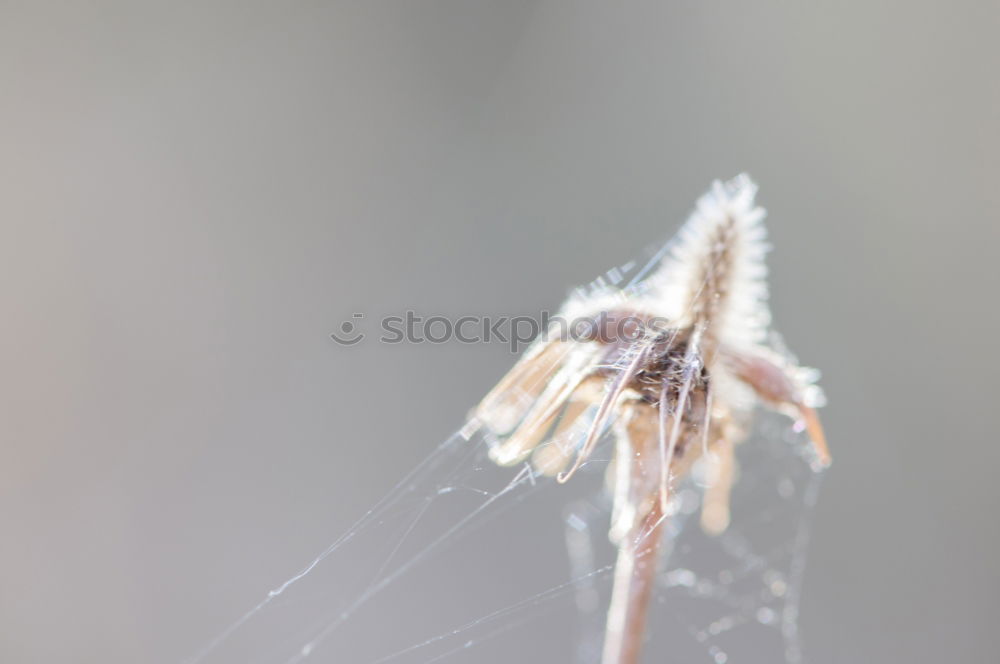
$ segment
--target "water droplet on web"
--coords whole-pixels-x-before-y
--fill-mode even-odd
[[[784,576],[778,571],[771,569],[764,573],[763,580],[769,592],[775,597],[782,597],[786,594],[788,586]]]
[[[760,607],[756,613],[756,618],[761,624],[768,625],[773,623],[776,616],[774,610],[768,607]]]
[[[715,664],[726,664],[728,661],[728,656],[726,653],[716,646],[711,646],[708,650],[710,656],[712,657]]]
[[[717,635],[729,630],[733,627],[734,621],[732,617],[726,616],[710,624],[708,628],[709,633],[713,635]]]
[[[692,570],[681,568],[670,571],[667,575],[667,581],[668,585],[672,586],[693,587],[698,579]]]

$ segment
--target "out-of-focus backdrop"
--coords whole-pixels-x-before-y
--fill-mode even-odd
[[[376,317],[402,312],[532,314],[559,304],[566,291],[671,235],[711,180],[747,171],[759,182],[774,248],[771,258],[774,317],[789,343],[807,363],[822,368],[830,405],[822,412],[835,458],[814,515],[800,620],[808,662],[986,662],[1000,652],[997,413],[1000,174],[999,11],[994,3],[426,2],[3,3],[0,7],[0,492],[0,660],[7,662],[174,662],[190,655],[323,548],[462,421],[466,410],[514,360],[502,345],[338,346],[327,336],[355,311]],[[526,646],[526,661],[570,661],[564,631]],[[423,600],[422,613],[449,599],[444,590]],[[334,652],[317,652],[317,661],[350,661]]]

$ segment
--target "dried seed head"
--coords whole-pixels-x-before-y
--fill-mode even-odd
[[[770,314],[767,304],[765,211],[754,203],[756,187],[744,174],[726,183],[717,182],[700,200],[652,275],[635,288],[616,289],[603,284],[589,291],[579,291],[562,307],[561,320],[586,320],[582,334],[571,340],[551,338],[536,345],[480,405],[475,415],[501,439],[491,456],[499,464],[516,464],[533,454],[537,468],[566,482],[588,457],[600,437],[620,418],[628,403],[650,406],[631,409],[632,416],[656,419],[639,430],[658,431],[661,458],[658,464],[663,501],[674,462],[693,459],[689,449],[736,443],[757,402],[806,420],[823,460],[827,460],[813,407],[821,399],[812,373],[801,368],[790,355],[768,345]],[[543,451],[558,436],[559,450]]]

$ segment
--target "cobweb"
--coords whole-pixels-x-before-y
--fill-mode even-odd
[[[263,593],[258,603],[210,638],[187,664],[333,662],[355,664],[497,663],[514,661],[598,664],[616,553],[608,538],[610,499],[604,479],[613,447],[604,440],[570,483],[563,485],[534,473],[528,465],[500,469],[487,458],[490,441],[469,424],[437,447],[357,522],[299,570]],[[737,447],[738,471],[732,494],[732,522],[720,536],[706,536],[697,524],[703,485],[699,467],[676,486],[658,583],[650,613],[642,661],[720,664],[803,662],[797,623],[810,516],[821,483],[808,439],[786,417],[760,410],[752,434]],[[627,281],[626,289],[641,290],[643,276],[667,249],[661,249],[643,268],[631,264],[609,272],[590,287],[602,288]]]
[[[570,484],[561,485],[532,473],[527,465],[511,470],[494,466],[487,457],[488,444],[478,432],[466,430],[451,436],[354,525],[304,568],[266,593],[259,604],[211,640],[189,662],[324,662],[393,663],[526,661],[598,663],[615,553],[607,539],[609,500],[603,482],[611,447],[606,442]],[[704,536],[696,522],[701,495],[698,471],[679,486],[667,534],[668,546],[649,622],[645,660],[676,662],[801,662],[797,623],[809,515],[821,477],[811,469],[808,441],[781,416],[761,411],[755,434],[737,448],[740,471],[732,496],[732,526],[719,537]]]

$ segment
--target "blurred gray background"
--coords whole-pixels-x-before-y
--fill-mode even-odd
[[[822,368],[830,405],[822,412],[835,458],[815,513],[800,620],[808,662],[992,661],[1000,650],[999,447],[996,443],[1000,162],[999,11],[995,3],[859,2],[322,2],[0,3],[0,376],[0,660],[7,662],[173,662],[187,657],[325,546],[460,423],[466,411],[514,360],[502,345],[335,346],[328,336],[352,313],[532,314],[558,305],[566,291],[671,235],[710,181],[746,170],[759,182],[773,244],[773,307],[779,328],[804,362]],[[563,637],[533,642],[525,661],[570,661]],[[321,651],[316,661],[349,660]]]

